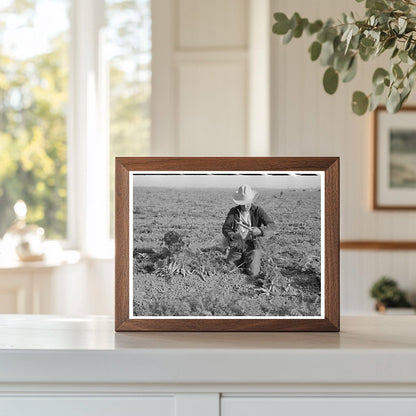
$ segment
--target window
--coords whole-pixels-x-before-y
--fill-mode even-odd
[[[28,220],[45,228],[47,238],[66,238],[67,210],[67,188],[66,184],[67,162],[66,108],[68,97],[68,75],[69,17],[70,5],[68,0],[35,0],[31,1],[3,0],[0,9],[0,237],[4,234],[14,217],[13,206],[17,199],[24,199],[28,206]]]
[[[148,155],[150,139],[151,53],[151,0],[3,0],[0,6],[0,238],[13,220],[13,206],[17,199],[24,199],[28,206],[28,222],[37,224],[45,228],[47,238],[67,240],[72,246],[92,255],[102,252],[100,244],[112,237],[114,219],[114,156],[137,155]]]
[[[110,235],[114,237],[114,156],[143,156],[149,154],[150,140],[150,112],[151,78],[151,9],[150,0],[107,0],[106,15],[107,39],[107,53],[108,59],[110,88],[109,92],[110,100],[110,149]]]

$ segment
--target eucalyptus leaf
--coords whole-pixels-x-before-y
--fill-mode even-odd
[[[326,41],[322,46],[322,48],[320,56],[320,62],[322,66],[327,66],[332,64],[334,60],[334,51],[333,42],[330,41]]]
[[[351,81],[355,76],[357,72],[357,66],[358,68],[357,59],[355,55],[351,58],[349,65],[347,69],[344,73],[342,79],[343,82],[346,83]]]
[[[369,105],[369,101],[368,97],[362,92],[360,91],[356,91],[353,93],[352,102],[352,109],[355,114],[360,115],[364,115],[367,110]]]
[[[394,59],[398,54],[400,50],[399,49],[398,47],[395,47],[391,56],[390,59]]]
[[[320,42],[316,41],[314,41],[311,45],[309,49],[311,60],[314,61],[318,59],[322,49],[322,45]]]
[[[407,50],[408,50],[412,42],[413,38],[413,33],[411,33],[408,37],[405,44],[404,49]]]
[[[398,111],[400,107],[401,97],[399,91],[395,88],[393,86],[390,93],[387,98],[386,105],[388,112],[393,113],[394,113]]]
[[[415,60],[416,60],[416,45],[414,45],[410,47],[408,51],[408,56],[409,54],[410,59]]]
[[[376,86],[382,84],[384,84],[384,80],[389,74],[390,73],[383,68],[378,68],[374,71],[373,75],[372,80],[373,85]]]
[[[371,94],[370,96],[369,107],[368,111],[372,111],[376,109],[381,101],[382,95],[377,95]]]
[[[310,25],[306,28],[306,32],[310,35],[312,35],[318,32],[322,29],[323,25],[323,22],[320,20],[316,20],[315,22],[308,24]]]
[[[289,30],[283,37],[282,42],[284,45],[289,43],[292,40],[293,36],[293,30]]]
[[[360,42],[360,46],[364,47],[365,48],[370,48],[374,47],[375,43],[375,40],[370,37],[363,37]]]
[[[314,37],[308,49],[311,59],[317,61],[326,68],[323,79],[324,88],[327,93],[332,94],[337,90],[339,80],[346,82],[350,81],[356,76],[359,60],[366,62],[378,55],[386,54],[391,63],[389,68],[380,67],[374,71],[372,79],[372,92],[368,96],[357,90],[353,95],[352,107],[355,114],[364,114],[368,109],[372,110],[377,107],[387,86],[388,90],[386,105],[390,112],[399,111],[403,103],[408,97],[416,82],[416,35],[416,0],[366,0],[365,5],[366,9],[364,18],[357,17],[352,13],[343,13],[341,18],[324,21],[316,20],[312,22],[295,12],[290,19],[283,13],[278,13],[274,15],[276,22],[273,28],[273,32],[283,37],[283,43],[288,43],[294,37],[302,37],[305,33]],[[392,49],[391,53],[387,52]]]
[[[335,70],[341,73],[347,70],[351,64],[351,59],[353,55],[350,51],[347,55],[342,54],[339,52],[335,54],[334,63],[333,67],[334,65]]]
[[[302,36],[303,31],[306,26],[307,28],[308,23],[307,19],[301,19],[299,20],[298,20],[297,24],[293,30],[293,36],[296,38],[298,38]]]
[[[366,8],[370,9],[381,10],[386,9],[388,6],[385,0],[366,0]]]
[[[338,86],[339,76],[338,74],[333,67],[328,67],[324,74],[323,81],[323,85],[326,92],[331,95],[335,93],[337,89]]]
[[[319,42],[324,43],[328,40],[328,33],[326,29],[321,29],[317,34],[317,38],[316,38]]]
[[[398,55],[399,59],[404,63],[407,63],[408,61],[408,54],[406,50],[400,50],[400,51]]]
[[[367,62],[375,53],[375,48],[369,48],[365,47],[360,44],[359,49],[359,54],[361,58],[364,62]]]
[[[373,95],[380,96],[383,94],[385,87],[384,83],[374,86],[373,87]]]
[[[398,24],[399,34],[403,34],[405,32],[407,25],[407,20],[402,16],[401,15],[398,19]]]
[[[393,3],[393,7],[398,10],[403,11],[407,11],[409,8],[407,4],[406,4],[401,0],[394,0]]]
[[[408,75],[409,85],[410,90],[412,90],[414,86],[416,78],[416,74],[414,73]]]
[[[383,44],[384,49],[388,49],[393,47],[396,43],[396,38],[392,37],[386,39]]]
[[[274,18],[276,21],[272,28],[273,32],[280,35],[285,34],[289,31],[290,27],[289,19],[287,17],[284,13],[274,13]]]
[[[395,78],[399,79],[403,78],[404,74],[399,64],[394,64],[392,68],[392,73],[395,77]]]

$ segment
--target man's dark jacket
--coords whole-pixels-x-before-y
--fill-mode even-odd
[[[251,226],[259,228],[262,232],[262,236],[268,234],[275,229],[275,223],[262,208],[255,205],[251,205],[250,212]],[[238,228],[237,221],[240,221],[240,206],[237,206],[230,209],[222,228],[222,232],[227,239],[230,239],[230,234],[236,232]],[[264,228],[260,227],[264,226]]]

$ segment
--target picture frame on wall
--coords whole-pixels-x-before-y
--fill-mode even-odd
[[[379,107],[374,111],[373,118],[373,210],[416,210],[416,107],[403,107],[399,113],[392,114],[388,113],[385,107]]]
[[[222,158],[116,157],[115,274],[115,331],[339,331],[339,157],[270,157]]]

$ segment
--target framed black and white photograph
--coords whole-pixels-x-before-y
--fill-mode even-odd
[[[338,158],[116,158],[116,330],[177,331],[220,331],[339,330],[339,279]]]
[[[390,114],[383,106],[374,111],[374,163],[373,186],[373,209],[416,209],[416,125],[415,121],[416,107],[404,107],[400,113]]]

